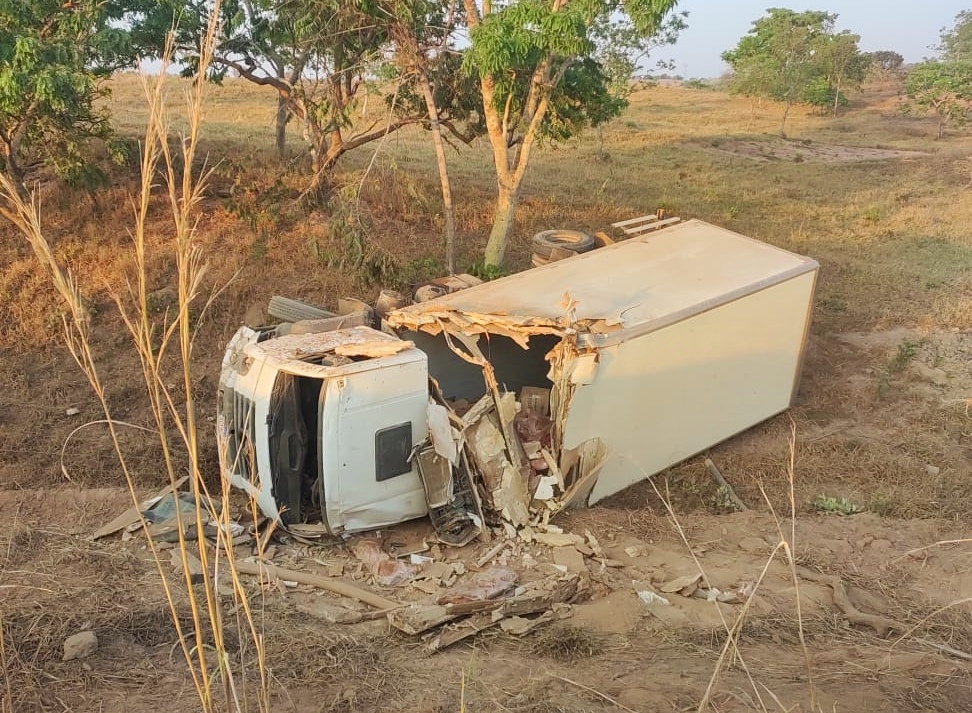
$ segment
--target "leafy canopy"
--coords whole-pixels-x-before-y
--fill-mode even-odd
[[[905,80],[905,92],[907,99],[903,109],[908,113],[927,112],[934,111],[939,119],[939,139],[943,136],[944,128],[947,123],[963,124],[972,117],[972,61],[927,61],[914,66],[909,72]]]
[[[772,99],[784,103],[783,130],[791,104],[801,103],[831,108],[835,115],[839,106],[847,103],[845,92],[850,87],[860,87],[872,62],[859,49],[859,36],[848,31],[834,32],[837,15],[821,11],[796,12],[781,8],[770,8],[766,15],[753,22],[749,33],[742,38],[734,49],[724,52],[722,57],[732,68],[730,91],[748,96]]]
[[[943,138],[945,126],[950,123],[960,125],[972,118],[972,11],[964,11],[958,15],[953,29],[942,31],[940,48],[942,59],[925,61],[912,67],[905,80],[906,100],[902,108],[906,113],[933,112],[938,116],[938,137]]]
[[[130,28],[136,26],[151,3],[106,0],[0,0],[0,169],[22,186],[28,170],[45,164],[53,167],[59,176],[77,182],[91,177],[93,170],[85,163],[83,145],[88,138],[109,138],[110,128],[105,110],[97,106],[97,100],[108,92],[103,81],[115,70],[135,64],[138,49]]]
[[[800,102],[805,89],[825,74],[819,54],[825,45],[826,38],[832,35],[837,15],[819,11],[794,12],[788,9],[770,8],[766,15],[754,21],[748,34],[741,38],[736,48],[724,52],[722,57],[732,68],[734,75],[731,85],[733,91],[750,96],[759,96],[789,103]]]
[[[506,115],[532,118],[534,102],[544,93],[549,103],[538,129],[540,139],[565,140],[587,126],[596,126],[618,116],[627,105],[628,82],[638,63],[653,48],[674,42],[680,30],[685,28],[685,14],[670,15],[676,0],[575,0],[565,3],[548,0],[521,0],[496,5],[471,28],[471,47],[464,53],[464,67],[469,74],[490,76],[495,83],[494,107]]]
[[[873,67],[884,72],[892,72],[900,69],[904,62],[903,56],[898,52],[887,50],[868,52],[867,56]]]
[[[944,60],[949,61],[972,61],[972,10],[966,10],[961,12],[956,16],[954,25],[952,29],[943,29],[941,37],[942,41],[940,49]]]

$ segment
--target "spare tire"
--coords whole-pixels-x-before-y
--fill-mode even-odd
[[[540,232],[533,236],[532,241],[533,253],[543,258],[549,258],[553,248],[557,247],[567,249],[577,253],[587,252],[598,246],[595,237],[581,231],[556,229]]]

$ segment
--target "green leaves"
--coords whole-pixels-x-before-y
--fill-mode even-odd
[[[972,115],[972,61],[927,61],[913,66],[906,78],[904,87],[907,100],[903,108],[906,113],[933,111],[939,116],[939,139],[943,136],[946,123],[964,124]]]
[[[96,100],[107,92],[101,80],[116,69],[134,64],[136,60],[130,34],[148,0],[134,0],[130,3],[114,0],[0,0],[0,169],[22,186],[29,166],[48,166],[59,176],[73,182],[90,180],[97,172],[84,161],[86,140],[93,138],[106,139],[111,134],[106,114],[95,106]]]
[[[956,15],[954,27],[950,30],[944,30],[942,34],[942,42],[941,49],[943,57],[946,61],[972,62],[972,10],[965,10]]]
[[[732,91],[749,96],[768,98],[787,103],[804,102],[820,106],[840,104],[840,91],[849,84],[860,84],[870,63],[858,48],[859,36],[848,32],[834,33],[836,15],[820,11],[795,12],[787,9],[772,8],[762,17],[753,22],[750,32],[742,38],[734,49],[724,52],[722,57],[732,67],[733,77],[730,86]]]
[[[664,23],[676,0],[576,0],[566,3],[555,3],[550,0],[520,0],[494,7],[469,34],[473,45],[465,52],[464,67],[467,73],[490,76],[496,86],[494,110],[522,116],[518,129],[523,132],[529,123],[534,107],[529,103],[538,101],[537,86],[548,101],[550,114],[540,123],[541,139],[565,140],[586,126],[597,125],[623,111],[627,81],[641,59],[650,49],[671,41],[684,26],[684,15],[674,16],[676,22]]]

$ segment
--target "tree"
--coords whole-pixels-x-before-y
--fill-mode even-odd
[[[312,178],[305,194],[317,194],[328,184],[332,168],[345,153],[417,121],[416,116],[403,117],[390,110],[384,120],[357,127],[352,119],[360,98],[387,59],[389,17],[382,3],[371,0],[226,0],[221,9],[221,32],[213,59],[211,78],[219,81],[230,71],[255,84],[271,88],[277,94],[276,135],[278,152],[284,144],[287,121],[292,118],[299,122],[311,161]],[[171,4],[170,13],[179,30],[180,58],[191,75],[195,70],[199,36],[209,12],[207,0],[164,0]]]
[[[957,15],[954,27],[950,29],[942,29],[940,49],[942,60],[927,60],[912,67],[906,78],[904,87],[906,99],[902,109],[907,113],[934,112],[938,119],[938,138],[943,139],[946,126],[950,123],[961,125],[972,117],[972,11],[964,11]]]
[[[263,76],[272,77],[278,82],[292,87],[298,85],[312,55],[312,44],[308,36],[309,26],[301,22],[299,13],[293,13],[292,3],[283,3],[276,0],[230,0],[222,3],[222,19],[218,50],[223,59],[235,58],[241,60],[246,69],[240,75],[258,84]],[[287,125],[292,116],[288,92],[277,89],[277,108],[275,114],[275,145],[278,157],[282,159],[286,157],[286,135]],[[213,67],[210,77],[220,82],[230,65],[227,60]],[[198,15],[200,26],[206,9]],[[195,64],[190,63],[191,70],[195,70]]]
[[[88,139],[109,139],[111,132],[106,110],[98,106],[98,100],[107,94],[106,80],[114,70],[133,64],[135,55],[130,30],[138,21],[142,8],[139,3],[101,0],[0,0],[0,169],[23,196],[27,196],[26,184],[36,170],[44,167],[52,169],[58,177],[75,183],[94,176],[96,172],[85,159],[84,146]],[[0,212],[9,218],[9,206],[0,205]]]
[[[972,10],[961,11],[956,17],[953,29],[942,29],[940,50],[944,61],[972,61]]]
[[[866,77],[870,64],[870,58],[859,50],[860,36],[844,31],[839,33],[823,37],[822,46],[817,54],[826,72],[826,80],[833,91],[832,106],[832,114],[836,117],[839,104],[846,101],[841,93],[842,89],[849,85],[858,89]]]
[[[866,55],[870,61],[872,67],[878,71],[888,74],[898,71],[903,64],[904,60],[903,56],[896,52],[888,50],[870,52]]]
[[[648,44],[676,4],[676,0],[512,0],[505,2],[462,0],[471,44],[465,55],[466,70],[478,76],[485,122],[496,174],[497,192],[492,225],[483,260],[488,267],[502,264],[522,184],[534,146],[542,139],[563,140],[587,126],[596,126],[618,115],[626,105],[624,98],[611,93],[611,79],[596,58],[595,26],[604,21],[630,21],[636,40]]]
[[[943,138],[947,123],[962,124],[972,116],[972,61],[951,61],[945,62],[932,60],[923,62],[912,67],[905,80],[904,90],[907,98],[903,108],[906,113],[934,112],[938,119],[938,139]]]
[[[456,4],[454,0],[445,8],[431,0],[391,0],[386,13],[392,18],[388,31],[395,44],[397,64],[404,76],[409,81],[404,88],[401,105],[404,112],[417,114],[419,100],[425,110],[436,156],[445,221],[446,265],[450,275],[455,272],[455,222],[451,183],[446,157],[443,124],[457,136],[468,142],[473,136],[461,133],[451,120],[458,112],[463,120],[468,118],[469,111],[456,110],[464,96],[468,102],[469,88],[455,90],[457,86],[447,78],[461,76],[458,65],[448,59],[454,54],[449,46],[449,37],[454,28]],[[441,78],[441,87],[454,90],[435,92]]]
[[[596,19],[592,27],[591,36],[595,46],[593,55],[610,80],[612,93],[626,97],[634,88],[633,78],[639,67],[653,51],[676,42],[680,33],[687,28],[688,13],[684,11],[670,13],[660,21],[654,34],[646,39],[629,18],[605,14]],[[659,60],[655,65],[661,69],[675,69],[670,62]]]
[[[832,36],[836,15],[820,11],[795,12],[787,9],[770,8],[766,15],[754,21],[748,34],[741,38],[736,48],[723,53],[722,57],[731,67],[734,74],[730,86],[731,91],[753,97],[765,97],[781,102],[784,106],[780,134],[784,137],[787,118],[793,104],[804,101],[806,89],[828,73],[820,56],[828,37]]]

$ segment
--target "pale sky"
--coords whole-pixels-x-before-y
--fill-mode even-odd
[[[906,62],[916,62],[935,53],[929,46],[938,44],[941,27],[953,27],[955,16],[964,9],[972,9],[972,0],[832,0],[794,2],[785,0],[679,0],[678,9],[689,11],[688,26],[675,46],[658,49],[646,65],[650,69],[656,59],[674,59],[677,66],[673,73],[689,77],[717,77],[727,69],[720,57],[722,52],[733,47],[750,28],[752,21],[763,15],[768,7],[785,7],[795,11],[820,10],[838,14],[837,30],[849,30],[861,36],[861,49],[865,51],[886,50],[896,51],[903,55]]]

